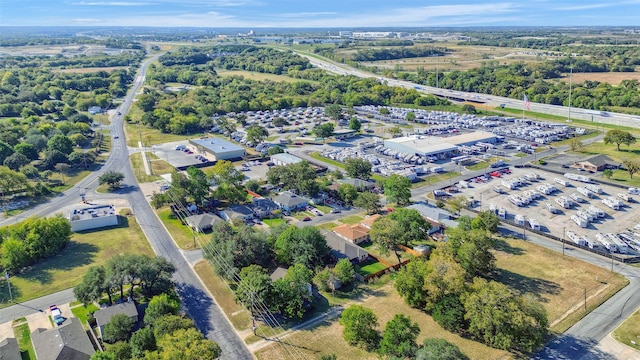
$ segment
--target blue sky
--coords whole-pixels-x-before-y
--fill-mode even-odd
[[[249,28],[272,27],[380,27],[403,26],[413,27],[458,26],[640,26],[640,0],[523,0],[519,1],[499,0],[341,0],[129,0],[3,0],[0,4],[0,24],[7,26],[59,25],[108,26],[153,26],[234,27]]]

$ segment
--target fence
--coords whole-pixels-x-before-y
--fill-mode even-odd
[[[362,282],[367,281],[372,278],[378,277],[387,273],[391,271],[394,271],[405,265],[411,261],[411,259],[409,259],[405,260],[398,264],[391,264],[385,260],[375,255],[371,254],[369,255],[379,262],[387,266],[386,268],[377,272],[372,274],[368,274],[362,277],[363,278]]]

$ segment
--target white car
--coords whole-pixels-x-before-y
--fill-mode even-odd
[[[634,195],[639,195],[640,193],[640,189],[631,187],[632,188],[628,188],[628,193]]]

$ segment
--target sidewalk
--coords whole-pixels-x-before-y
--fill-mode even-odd
[[[611,334],[602,339],[598,345],[597,348],[602,351],[616,357],[616,359],[625,360],[640,360],[640,351],[634,349],[626,345],[619,342],[613,338]]]

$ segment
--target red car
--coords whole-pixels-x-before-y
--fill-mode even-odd
[[[310,217],[306,217],[301,220],[306,222],[307,221],[311,221],[311,218]]]

